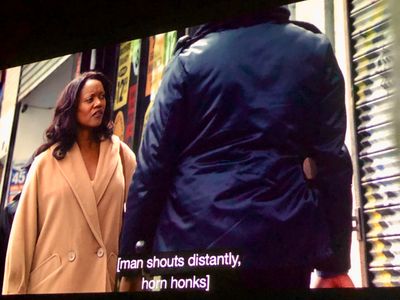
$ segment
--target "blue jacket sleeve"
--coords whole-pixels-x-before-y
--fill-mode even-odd
[[[174,57],[165,73],[147,122],[138,155],[137,168],[129,190],[120,245],[120,256],[135,255],[135,246],[138,241],[145,241],[145,251],[151,250],[159,218],[165,202],[179,151],[180,143],[178,137],[179,132],[183,127],[184,116],[183,91],[185,72],[178,57]]]
[[[350,266],[351,225],[352,213],[352,196],[351,192],[352,172],[352,166],[350,157],[344,143],[346,128],[346,117],[344,87],[344,81],[333,52],[332,48],[329,44],[325,53],[324,73],[321,79],[322,83],[317,87],[322,93],[318,105],[316,105],[315,122],[312,139],[311,155],[315,160],[317,167],[317,172],[315,184],[321,195],[320,199],[323,216],[328,225],[331,247],[333,254],[316,266],[321,275],[343,273],[347,272]]]

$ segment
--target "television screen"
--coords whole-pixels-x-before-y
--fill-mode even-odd
[[[92,20],[87,19],[79,26],[84,34],[50,47],[48,52],[32,52],[16,58],[6,52],[0,76],[1,267],[3,294],[56,294],[110,292],[196,292],[207,294],[215,292],[288,290],[307,292],[308,288],[346,288],[395,287],[400,285],[400,265],[398,261],[399,160],[396,136],[394,56],[395,37],[392,5],[384,1],[307,1],[280,1],[261,10],[261,2],[243,13],[236,13],[242,6],[233,2],[229,13],[218,18],[216,11],[205,17],[205,8],[199,9],[200,16],[186,15],[182,21],[160,11],[153,12],[160,20],[141,27],[120,21],[126,27],[113,37],[120,27],[110,26],[104,35],[89,36]],[[101,28],[107,27],[109,20],[103,18]]]

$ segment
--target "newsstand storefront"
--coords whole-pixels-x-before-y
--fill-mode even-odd
[[[396,138],[395,123],[396,117],[395,110],[398,99],[394,86],[394,40],[393,21],[391,12],[395,3],[387,0],[372,1],[362,0],[352,0],[349,9],[349,14],[352,69],[353,104],[354,110],[356,143],[358,164],[358,182],[360,189],[360,200],[358,209],[365,259],[365,269],[368,285],[377,287],[388,286],[400,286],[400,161],[398,145]]]

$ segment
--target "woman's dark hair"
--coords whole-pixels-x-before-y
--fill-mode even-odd
[[[107,138],[110,138],[113,132],[113,123],[111,119],[111,104],[110,93],[111,85],[108,79],[100,72],[91,71],[89,72],[83,73],[68,84],[61,93],[57,102],[52,123],[45,132],[45,134],[47,141],[35,151],[35,156],[43,152],[56,143],[57,145],[53,151],[53,156],[58,160],[63,159],[68,151],[71,149],[76,140],[77,135],[78,125],[76,117],[76,113],[79,102],[79,98],[82,88],[88,80],[97,80],[101,82],[105,92],[106,106],[101,125],[94,130],[94,137],[97,142]]]

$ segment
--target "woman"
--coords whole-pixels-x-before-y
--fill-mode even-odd
[[[38,149],[23,190],[11,233],[7,254],[5,276],[3,290],[3,294],[30,293],[104,292],[113,290],[115,278],[119,235],[122,222],[123,207],[127,192],[136,164],[134,153],[112,133],[110,93],[110,86],[104,75],[97,72],[88,72],[73,80],[65,87],[56,106],[53,122],[46,132],[47,142]]]

